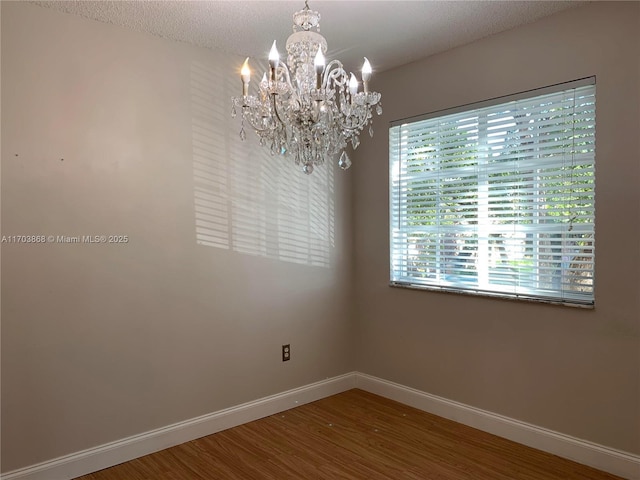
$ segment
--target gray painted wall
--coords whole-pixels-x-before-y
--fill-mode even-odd
[[[597,75],[596,242],[596,309],[590,310],[388,287],[388,135],[379,126],[377,135],[358,149],[358,167],[354,171],[354,221],[357,303],[357,370],[440,396],[580,438],[630,452],[640,453],[640,248],[640,150],[638,140],[640,128],[640,4],[632,2],[624,3],[595,2],[379,75],[374,86],[383,95],[385,109],[381,124],[407,117],[593,75]]]
[[[309,177],[263,152],[250,131],[247,144],[239,141],[240,120],[231,118],[231,96],[241,92],[240,59],[21,3],[2,2],[2,235],[128,235],[128,244],[2,244],[2,470],[8,471],[294,388],[353,370],[350,304],[351,238],[345,178],[326,170]],[[218,225],[196,242],[196,205],[218,217]],[[292,361],[281,362],[281,344],[292,344]],[[310,205],[302,189],[308,185],[315,194]]]

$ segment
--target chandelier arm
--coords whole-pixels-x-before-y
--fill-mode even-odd
[[[285,80],[285,82],[290,89],[294,89],[291,82],[290,73],[286,63],[282,62],[281,61],[277,69],[283,72],[284,72]]]
[[[331,77],[336,85],[342,86],[348,83],[346,71],[345,71],[341,62],[337,60],[333,60],[324,68],[323,82],[323,86],[328,86],[328,82],[330,77]]]
[[[280,123],[281,125],[285,126],[286,124],[281,117],[278,108],[278,103],[276,100],[276,93],[272,93],[271,95],[273,108],[277,119]]]
[[[262,127],[255,123],[253,119],[254,115],[246,115],[244,109],[248,109],[252,108],[248,106],[243,106],[243,109],[242,116],[251,126],[256,132],[263,132],[272,131],[276,129],[275,125],[268,126],[266,127]]]
[[[357,132],[362,130],[367,123],[369,119],[368,115],[364,115],[361,121],[360,120],[356,126],[348,126],[347,124],[340,121],[340,117],[334,121],[339,125],[341,129],[346,130],[350,132]],[[349,115],[344,118],[348,118],[355,117],[355,115]]]

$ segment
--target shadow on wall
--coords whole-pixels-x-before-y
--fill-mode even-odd
[[[241,142],[239,136],[230,137],[231,111],[230,88],[225,88],[225,79],[220,70],[201,63],[191,63],[192,143],[194,176],[195,227],[197,244],[307,265],[330,267],[330,248],[334,246],[334,174],[332,166],[326,164],[315,169],[313,175],[306,175],[287,157],[273,156],[256,142]],[[247,128],[248,135],[254,134]]]

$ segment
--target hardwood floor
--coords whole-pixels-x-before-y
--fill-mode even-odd
[[[335,479],[480,480],[611,480],[621,478],[480,431],[360,390],[354,389],[307,405],[202,438],[95,473],[80,477],[76,480],[165,480]]]

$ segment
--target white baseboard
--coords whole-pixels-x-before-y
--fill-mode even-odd
[[[355,372],[343,375],[284,392],[182,422],[62,457],[0,475],[0,480],[68,480],[109,467],[192,440],[271,415],[354,388],[355,384]]]
[[[361,373],[356,376],[356,387],[419,409],[540,450],[632,480],[640,480],[640,456],[606,447],[483,410]]]
[[[358,388],[469,426],[632,480],[640,480],[640,456],[602,446],[433,395],[362,373],[354,372],[339,376],[165,427],[0,475],[0,480],[68,480],[236,426],[271,415],[354,388]]]

